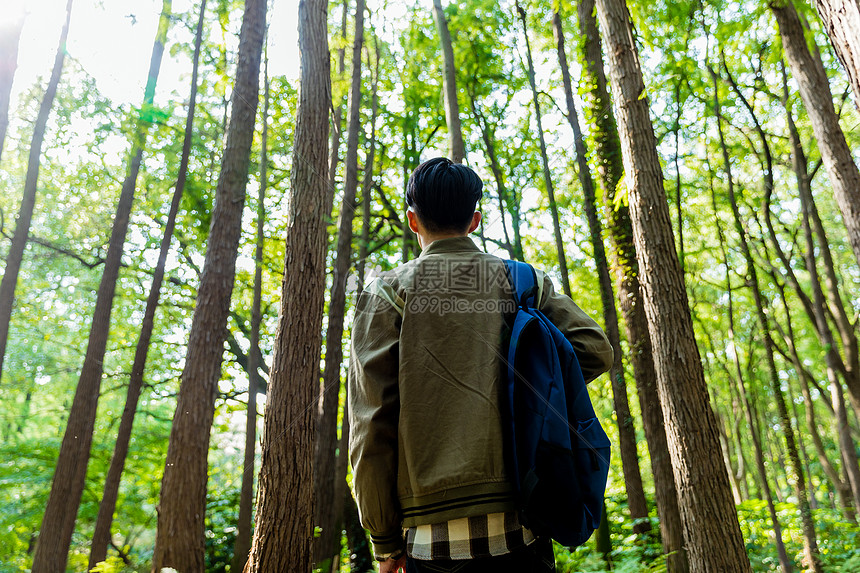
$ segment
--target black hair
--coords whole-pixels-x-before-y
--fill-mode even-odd
[[[448,231],[461,232],[468,229],[478,201],[482,195],[483,182],[471,168],[442,157],[438,157],[424,162],[414,170],[407,183],[406,196],[407,205],[412,208],[424,226],[431,232],[444,232]]]

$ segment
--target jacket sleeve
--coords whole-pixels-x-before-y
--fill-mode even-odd
[[[611,368],[614,354],[612,347],[600,326],[591,318],[568,296],[555,292],[551,279],[544,273],[536,271],[538,281],[542,281],[542,292],[539,309],[565,336],[575,349],[586,384]]]
[[[399,338],[401,318],[396,308],[381,296],[365,291],[358,299],[352,333],[351,355],[348,383],[348,412],[350,424],[350,457],[353,469],[353,482],[362,526],[370,532],[376,558],[400,550],[403,546],[401,524],[402,518],[396,493],[399,407],[398,374]]]

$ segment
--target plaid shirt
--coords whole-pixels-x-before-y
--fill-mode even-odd
[[[531,531],[521,525],[516,511],[511,511],[467,518],[462,518],[436,524],[421,525],[408,528],[406,532],[406,551],[412,558],[422,560],[458,560],[503,555],[523,546],[530,544],[535,538]]]

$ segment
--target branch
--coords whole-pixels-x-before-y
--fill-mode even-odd
[[[123,561],[126,566],[131,566],[131,561],[129,555],[124,550],[124,549],[115,544],[115,543],[111,537],[109,541],[111,547],[118,553],[120,557]]]

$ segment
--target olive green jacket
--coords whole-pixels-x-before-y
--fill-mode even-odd
[[[468,236],[433,241],[417,258],[377,277],[359,297],[352,332],[348,409],[354,485],[362,525],[369,530],[377,555],[397,550],[402,544],[401,528],[514,509],[514,497],[504,464],[501,394],[505,378],[500,370],[507,324],[517,310],[502,260],[479,250]],[[586,382],[609,369],[614,353],[601,328],[568,297],[555,292],[550,279],[538,270],[540,310],[567,336],[576,351]]]

